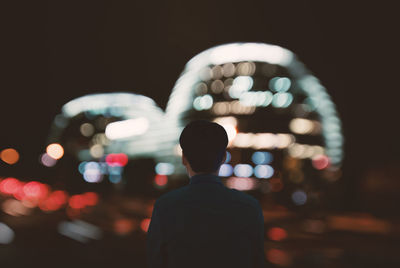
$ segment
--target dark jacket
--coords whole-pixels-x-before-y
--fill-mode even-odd
[[[236,190],[229,189],[223,185],[219,177],[211,174],[202,174],[191,177],[189,185],[167,193],[160,197],[155,204],[147,236],[147,248],[148,268],[166,267],[171,268],[194,268],[198,267],[207,268],[217,267],[222,268],[255,268],[265,267],[264,248],[264,223],[262,210],[258,201],[249,195]]]

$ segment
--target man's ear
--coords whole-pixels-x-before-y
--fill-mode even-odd
[[[182,154],[182,158],[181,156],[182,160],[182,163],[185,167],[187,165],[187,161],[186,157]]]

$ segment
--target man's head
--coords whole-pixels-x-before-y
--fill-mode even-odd
[[[189,164],[191,169],[196,173],[216,173],[226,157],[226,149],[228,142],[228,137],[224,128],[219,124],[203,120],[196,120],[198,121],[193,121],[186,126],[182,132],[179,139],[183,154],[183,162],[187,167],[187,163]]]

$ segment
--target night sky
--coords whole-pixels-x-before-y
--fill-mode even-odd
[[[152,98],[164,109],[174,84],[189,59],[204,50],[217,45],[233,42],[262,42],[279,45],[294,52],[298,57],[321,81],[337,106],[343,125],[346,142],[345,170],[349,181],[362,177],[369,168],[398,162],[400,150],[399,134],[395,127],[399,123],[398,101],[396,94],[399,89],[398,80],[398,48],[395,41],[398,30],[396,8],[382,5],[381,0],[374,3],[347,1],[344,5],[334,1],[275,1],[259,0],[237,1],[189,1],[185,0],[153,1],[97,1],[61,1],[14,3],[3,8],[2,23],[2,65],[0,113],[2,114],[0,148],[15,147],[21,154],[21,161],[14,167],[25,176],[40,176],[38,157],[43,150],[51,122],[63,104],[72,99],[90,93],[123,91],[142,94]]]

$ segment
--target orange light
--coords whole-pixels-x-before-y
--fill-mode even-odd
[[[283,240],[287,238],[287,232],[282,228],[276,227],[272,227],[274,228],[270,228],[268,232],[268,236],[271,240],[275,241],[279,241]]]
[[[150,218],[146,218],[142,220],[140,224],[141,229],[145,232],[147,232],[150,224]]]
[[[59,159],[64,155],[64,151],[63,147],[59,144],[58,143],[54,143],[49,145],[48,145],[46,149],[46,153],[51,157],[54,159],[58,160]]]
[[[114,222],[114,229],[116,233],[121,235],[125,235],[129,233],[135,229],[135,226],[137,229],[137,225],[135,225],[135,221],[130,219],[119,219]]]
[[[12,148],[8,148],[1,151],[0,155],[0,159],[4,161],[6,163],[12,165],[18,162],[19,158],[19,154],[16,150]]]

